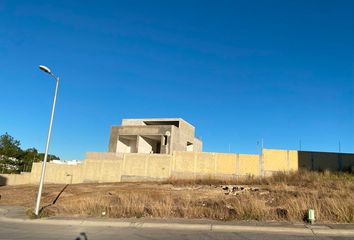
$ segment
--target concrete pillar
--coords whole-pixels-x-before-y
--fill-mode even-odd
[[[263,150],[262,150],[260,155],[259,156],[259,174],[260,176],[264,176],[264,159]]]
[[[139,142],[141,137],[142,136],[138,135],[136,137],[136,145],[135,149],[136,151],[134,152],[139,153]],[[132,150],[131,152],[133,152]]]

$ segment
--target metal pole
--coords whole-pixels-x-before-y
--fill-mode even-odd
[[[302,143],[300,138],[299,143],[299,149],[301,152],[302,148]]]
[[[54,115],[56,102],[57,93],[58,89],[59,77],[57,79],[54,75],[50,74],[55,78],[56,82],[56,85],[53,103],[51,116],[47,139],[44,159],[42,165],[41,177],[40,180],[38,193],[36,203],[35,211],[35,215],[37,215],[38,217],[39,211],[40,203],[42,192],[45,175],[46,163],[48,155],[48,151],[50,142],[51,132]]]

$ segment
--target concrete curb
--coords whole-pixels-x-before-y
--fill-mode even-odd
[[[354,237],[354,229],[330,229],[316,228],[311,226],[297,227],[269,226],[244,226],[236,225],[214,224],[195,224],[173,223],[161,223],[141,222],[119,221],[105,221],[83,220],[66,220],[58,219],[60,220],[46,219],[30,219],[12,218],[1,216],[0,221],[28,224],[64,225],[99,227],[137,228],[154,229],[188,230],[223,232],[239,232],[268,233],[290,235],[307,235],[330,236],[339,236]]]

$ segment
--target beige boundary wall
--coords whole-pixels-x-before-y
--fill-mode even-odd
[[[117,182],[132,181],[159,181],[167,179],[171,177],[176,178],[194,178],[202,176],[211,177],[229,177],[253,175],[254,176],[267,176],[279,171],[296,171],[304,160],[303,152],[291,150],[285,150],[263,149],[262,155],[250,154],[236,154],[197,152],[174,152],[170,155],[164,154],[154,154],[132,153],[122,154],[107,152],[90,152],[86,154],[86,158],[83,162],[76,165],[71,165],[47,163],[45,182],[61,184]],[[41,170],[41,163],[34,163],[32,169],[32,173],[14,174],[0,174],[0,185],[38,184]],[[353,153],[348,158],[340,159],[340,164],[353,167],[354,163]],[[319,154],[312,154],[311,157],[323,156]],[[316,159],[312,161],[317,164],[321,161]]]

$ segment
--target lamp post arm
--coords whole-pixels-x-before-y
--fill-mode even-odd
[[[59,77],[55,76],[51,71],[50,74],[56,81],[59,81]]]

